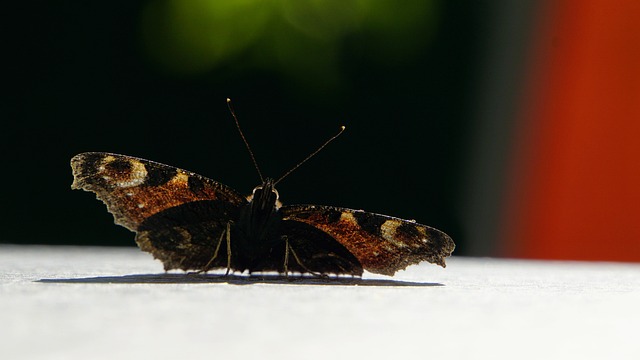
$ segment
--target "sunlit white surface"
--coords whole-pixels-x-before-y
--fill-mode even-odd
[[[451,258],[446,269],[427,264],[411,267],[391,278],[367,274],[364,281],[309,281],[218,279],[173,273],[164,276],[161,264],[136,248],[18,246],[2,245],[0,249],[0,359],[225,359],[431,359],[440,358],[567,359],[640,359],[640,264],[529,261],[474,258]]]

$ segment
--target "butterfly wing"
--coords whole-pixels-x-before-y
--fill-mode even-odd
[[[181,169],[150,161],[133,157],[107,153],[93,152],[76,155],[70,160],[74,178],[72,188],[94,192],[98,198],[106,204],[108,211],[114,215],[115,222],[137,233],[136,241],[142,250],[149,252],[164,263],[165,269],[201,269],[208,264],[210,268],[226,267],[226,258],[220,255],[220,260],[209,263],[227,223],[236,217],[240,207],[246,204],[247,200],[231,188],[202,176]]]
[[[387,275],[393,275],[396,271],[404,269],[410,265],[425,261],[445,267],[445,258],[453,252],[455,245],[452,239],[442,231],[411,221],[362,211],[335,207],[311,205],[284,206],[280,209],[284,221],[301,222],[324,232],[347,249],[360,263],[365,270],[375,273]]]

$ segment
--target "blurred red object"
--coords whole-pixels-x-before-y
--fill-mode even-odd
[[[539,16],[538,27],[534,29],[533,50],[519,127],[516,131],[505,206],[502,246],[504,256],[549,259],[640,261],[640,0],[550,0]]]

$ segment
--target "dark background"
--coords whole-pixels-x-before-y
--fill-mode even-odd
[[[301,167],[278,186],[283,203],[311,203],[350,207],[410,219],[445,230],[457,241],[457,254],[466,254],[467,235],[463,230],[461,217],[474,127],[480,65],[495,5],[474,1],[407,1],[398,6],[395,1],[373,2],[354,10],[355,2],[326,2],[326,7],[310,2],[237,2],[246,8],[235,9],[232,1],[222,9],[201,0],[189,11],[174,1],[126,1],[103,2],[49,1],[10,11],[5,28],[5,56],[12,64],[5,68],[8,93],[3,101],[4,125],[2,141],[5,168],[2,177],[3,198],[1,243],[134,245],[132,232],[112,224],[112,217],[91,193],[69,190],[72,179],[69,158],[82,151],[106,151],[142,157],[193,171],[247,193],[260,182],[227,109],[225,99],[230,97],[264,174],[277,178],[345,125],[346,132],[310,162]],[[185,35],[176,30],[178,20],[191,29]],[[354,20],[344,18],[355,11]],[[201,47],[211,41],[209,50]]]

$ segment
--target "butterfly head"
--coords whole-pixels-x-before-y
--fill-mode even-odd
[[[263,210],[266,209],[275,207],[277,209],[281,207],[281,204],[279,200],[279,196],[278,191],[274,188],[275,184],[274,180],[270,178],[266,178],[264,182],[260,185],[254,188],[252,194],[248,198],[249,201],[257,207]]]

